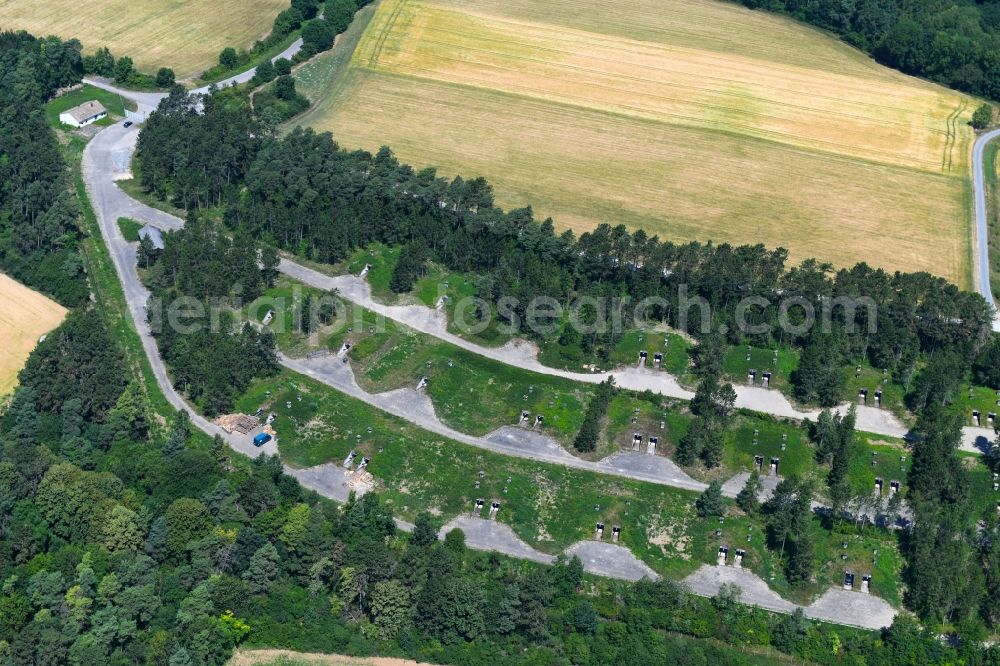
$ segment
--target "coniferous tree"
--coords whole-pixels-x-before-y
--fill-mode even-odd
[[[598,385],[596,392],[589,403],[580,428],[574,441],[574,448],[582,452],[589,452],[595,450],[600,437],[601,429],[609,405],[615,394],[614,377],[609,377],[605,381]]]
[[[426,245],[421,242],[413,242],[403,247],[391,274],[390,281],[390,289],[397,293],[404,293],[410,291],[418,278],[422,277],[426,269],[427,251]]]
[[[177,456],[185,450],[187,440],[190,434],[189,417],[186,411],[182,410],[178,410],[175,415],[174,420],[172,424],[170,433],[163,448],[163,455],[168,458],[173,458]]]
[[[724,515],[726,508],[725,501],[722,494],[721,484],[717,481],[712,481],[695,502],[695,505],[698,515],[702,517],[713,516],[720,516]]]
[[[298,331],[304,335],[308,335],[314,332],[316,323],[316,314],[313,309],[313,297],[309,294],[304,294],[300,301],[298,317]]]
[[[737,495],[735,499],[737,505],[748,514],[754,514],[759,510],[760,506],[759,496],[763,486],[760,474],[755,468],[750,474],[744,486]]]
[[[154,263],[158,253],[149,237],[144,235],[140,237],[137,249],[137,262],[144,268],[148,268]]]
[[[838,336],[816,332],[803,350],[798,367],[792,375],[792,382],[796,398],[803,401],[828,406],[835,405],[841,398],[846,382],[843,364],[842,340]]]

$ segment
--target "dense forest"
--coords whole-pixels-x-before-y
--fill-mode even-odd
[[[79,232],[76,223],[78,208],[67,189],[69,181],[57,139],[44,114],[43,105],[58,89],[78,82],[82,74],[81,45],[77,40],[62,41],[54,37],[39,39],[25,33],[2,32],[0,36],[0,270],[68,306],[78,305],[86,299],[87,291],[83,278],[83,264],[78,251]]]
[[[147,308],[161,354],[171,370],[171,379],[178,388],[207,415],[213,416],[230,410],[236,398],[246,390],[254,378],[272,375],[278,370],[274,334],[267,329],[259,330],[246,322],[238,329],[229,308],[256,300],[276,275],[277,255],[272,251],[262,253],[263,265],[258,267],[258,247],[242,233],[231,238],[193,213],[182,229],[166,234],[163,252],[142,251],[147,258],[147,283],[153,293]],[[217,311],[218,318],[205,315]]]
[[[313,260],[333,263],[372,241],[405,246],[392,283],[405,291],[430,259],[454,271],[475,274],[478,296],[493,305],[505,296],[518,299],[506,321],[524,321],[531,298],[545,294],[567,306],[582,296],[661,300],[644,313],[651,322],[664,322],[703,338],[711,331],[726,330],[723,343],[800,347],[802,360],[792,380],[797,397],[807,402],[828,406],[841,401],[846,367],[865,361],[886,371],[907,390],[910,409],[950,399],[975,366],[977,380],[1000,389],[995,365],[997,341],[989,342],[990,310],[982,298],[926,273],[890,273],[861,264],[838,270],[812,259],[790,267],[785,249],[694,242],[678,244],[606,224],[577,238],[571,232],[555,233],[552,220],[535,221],[530,208],[504,211],[494,206],[491,187],[483,178],[445,180],[429,168],[419,171],[399,162],[387,147],[374,154],[340,149],[330,135],[297,129],[278,139],[240,109],[209,100],[202,116],[182,94],[166,99],[140,136],[137,154],[144,188],[185,208],[222,207],[228,226]],[[564,320],[553,334],[523,333],[550,341],[573,344],[605,360],[624,330],[576,334]],[[778,325],[784,315],[795,325],[805,316],[797,306],[781,312],[781,300],[813,305],[818,319],[827,312],[830,325],[799,332]],[[744,333],[738,323],[740,300],[766,298],[767,306],[747,309],[745,324],[760,326],[759,334]],[[855,310],[833,305],[838,298],[871,298]],[[621,314],[626,327],[636,324],[630,307]],[[699,298],[709,305],[712,311],[685,304]]]
[[[1000,98],[1000,3],[989,0],[741,0],[746,7],[784,13],[837,34],[849,43],[873,55],[880,63],[966,92],[996,100]]]
[[[1000,664],[1000,649],[981,649],[974,640],[953,647],[903,614],[882,634],[813,623],[800,615],[775,615],[740,604],[738,590],[726,587],[713,599],[695,598],[670,581],[622,583],[584,577],[579,559],[543,566],[467,550],[460,530],[438,541],[436,518],[419,514],[413,534],[403,535],[373,493],[338,506],[302,489],[274,457],[249,461],[228,451],[222,442],[193,433],[184,411],[160,419],[140,383],[130,380],[125,361],[96,312],[80,310],[42,344],[20,376],[21,385],[0,423],[0,661],[11,666],[142,664],[170,666],[223,663],[237,644],[364,655],[387,654],[452,664],[773,664],[779,651],[818,664]],[[777,514],[800,505],[798,487],[788,483],[763,510]],[[962,594],[959,572],[944,572],[953,596]],[[795,531],[785,547],[802,551]]]
[[[947,620],[965,640],[951,645],[904,614],[882,633],[811,623],[800,614],[778,616],[740,604],[738,591],[726,586],[713,600],[694,597],[668,581],[629,584],[585,577],[577,558],[546,567],[467,549],[460,530],[439,541],[437,518],[421,513],[411,534],[403,534],[373,493],[338,506],[300,487],[275,457],[248,461],[192,429],[187,413],[160,414],[98,309],[88,305],[83,271],[59,274],[78,309],[36,349],[20,375],[20,386],[0,423],[0,664],[222,664],[237,644],[366,655],[379,653],[453,664],[773,664],[784,654],[818,664],[1000,664],[1000,648],[980,646],[1000,604],[1000,537],[995,514],[976,515],[956,445],[960,422],[946,407],[952,371],[990,377],[998,346],[985,342],[988,317],[981,299],[925,274],[889,275],[863,265],[839,272],[814,262],[787,268],[783,250],[664,242],[608,226],[577,238],[534,220],[530,210],[500,211],[483,179],[444,181],[428,170],[415,173],[385,149],[374,155],[340,150],[329,136],[301,130],[279,139],[246,113],[208,99],[203,117],[175,92],[139,138],[144,186],[194,211],[183,231],[166,235],[166,249],[145,261],[144,274],[156,298],[250,299],[272,281],[277,256],[259,240],[328,262],[374,240],[411,247],[405,268],[418,273],[429,259],[479,276],[479,294],[490,301],[497,297],[661,295],[666,302],[655,316],[678,325],[678,284],[713,304],[712,325],[735,322],[734,303],[744,295],[796,294],[811,300],[864,293],[878,302],[879,334],[872,337],[839,321],[826,336],[785,337],[774,328],[758,337],[801,346],[807,371],[797,387],[814,391],[832,366],[864,357],[913,378],[912,404],[920,413],[908,486],[914,527],[902,534],[910,607],[932,625]],[[233,334],[199,330],[189,336],[160,333],[159,343],[183,387],[208,412],[226,407],[205,397],[273,370],[273,339],[250,328]],[[74,230],[77,206],[61,176],[47,180],[48,207],[26,194],[35,156],[19,139],[0,134],[3,180],[1,224],[27,230],[26,210],[38,219],[64,197],[66,230]],[[42,48],[27,35],[0,42],[3,105],[0,114],[32,114],[60,82],[60,66],[36,67]],[[810,480],[788,478],[764,506],[744,495],[740,506],[767,515],[768,540],[788,550],[788,576],[807,575]],[[691,409],[706,423],[726,423],[732,398],[718,374],[716,345],[745,338],[704,336],[694,356],[701,383]],[[852,423],[826,416],[816,426],[817,454],[832,459],[830,485],[851,441]],[[52,130],[38,126],[53,142],[44,174],[66,173]],[[221,206],[232,235],[202,220],[199,209]],[[722,501],[717,484],[698,501],[698,512],[715,516]],[[597,421],[615,387],[609,383],[590,407]],[[220,377],[249,357],[249,374]],[[758,322],[775,322],[774,308],[760,310]],[[40,260],[62,245],[33,248]],[[598,336],[586,343],[599,350],[611,341]]]

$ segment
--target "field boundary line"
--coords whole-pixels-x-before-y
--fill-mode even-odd
[[[878,161],[870,157],[846,155],[835,151],[783,141],[768,136],[765,132],[751,133],[744,131],[737,131],[732,124],[729,129],[722,126],[700,125],[656,119],[641,114],[590,106],[563,100],[461,82],[443,80],[395,69],[374,69],[362,68],[366,75],[390,77],[479,92],[483,94],[507,97],[547,105],[579,110],[589,113],[624,119],[654,126],[673,128],[684,131],[718,134],[737,139],[759,142],[797,152],[801,152],[835,161],[859,163],[874,168],[888,169],[936,178],[955,179],[961,176],[943,173],[934,168],[922,168],[912,165]]]

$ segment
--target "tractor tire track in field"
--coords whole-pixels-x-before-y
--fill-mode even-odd
[[[378,37],[374,48],[369,58],[369,67],[376,67],[387,39],[395,23],[406,4],[406,0],[401,0],[393,9]]]
[[[967,101],[963,100],[960,104],[946,119],[946,139],[942,159],[942,171],[950,172],[952,169],[952,157],[954,148],[956,144],[958,131],[957,122],[958,117],[964,112],[968,105]]]

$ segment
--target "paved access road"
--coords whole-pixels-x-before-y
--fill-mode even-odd
[[[486,347],[473,343],[450,332],[444,313],[422,305],[388,306],[375,300],[366,281],[352,275],[330,276],[284,257],[279,267],[281,272],[308,285],[325,290],[337,289],[342,297],[376,313],[483,357],[536,373],[588,383],[599,383],[612,374],[620,387],[635,390],[652,390],[669,397],[690,400],[694,394],[680,385],[674,376],[664,371],[635,367],[618,368],[611,372],[579,373],[548,367],[537,360],[537,348],[525,341],[513,341],[501,347]],[[779,391],[736,384],[737,407],[785,418],[802,419],[817,417],[819,410],[804,411],[797,408]],[[866,406],[857,406],[857,426],[859,430],[896,438],[906,435],[908,428],[889,411]],[[182,220],[134,201],[117,188],[109,184],[118,194],[120,206],[144,209],[146,217],[131,216],[167,229],[176,229],[183,225]],[[994,439],[992,429],[968,426],[963,429],[962,450],[979,453]],[[126,177],[136,137],[132,137],[129,143],[122,143],[111,166],[117,170],[110,173],[111,178]],[[142,108],[151,102],[157,93],[134,93],[101,82],[103,88],[136,99]],[[849,405],[845,403],[838,408],[845,412]]]
[[[221,88],[244,83],[250,80],[254,75],[256,71],[256,67],[254,67],[227,78],[221,81],[191,90],[192,94],[207,94],[213,85],[217,88]],[[303,43],[302,39],[298,38],[287,48],[279,54],[270,59],[272,63],[283,58],[289,60],[301,50]]]
[[[146,319],[144,308],[150,294],[137,275],[135,246],[123,239],[116,219],[125,216],[170,229],[181,228],[179,219],[135,201],[114,184],[114,176],[127,172],[128,164],[124,158],[134,150],[137,134],[136,127],[124,128],[120,123],[100,131],[89,143],[83,155],[83,174],[90,200],[123,289],[129,310],[157,382],[166,398],[174,408],[188,410],[193,425],[211,436],[219,435],[233,449],[251,457],[278,454],[275,440],[259,448],[253,446],[249,437],[230,434],[201,415],[188,404],[173,386]],[[495,445],[484,439],[471,437],[451,430],[424,414],[424,418],[410,419],[433,432],[477,446],[515,455],[588,468],[622,476],[631,476],[611,465],[605,470],[597,464],[580,461],[561,450],[561,455],[533,444],[530,451],[502,441]],[[519,540],[509,528],[493,521],[469,522],[474,533],[469,546],[524,556],[527,552],[532,559],[549,561],[552,557],[534,550]],[[334,500],[345,501],[348,496],[347,476],[344,469],[332,463],[304,469],[285,466],[285,471],[299,480],[302,485]],[[587,570],[598,575],[635,580],[651,570],[622,547],[614,552],[624,553],[621,557],[589,558]],[[407,396],[396,391],[374,397],[358,388],[349,369],[343,374],[326,373],[331,384],[346,393],[380,408],[391,407],[394,401],[406,401]],[[697,490],[705,487],[680,472]],[[314,376],[324,374],[321,368],[307,373]],[[648,478],[651,482],[664,483],[664,479]],[[582,546],[584,554],[590,547]],[[403,529],[410,525],[400,522]]]
[[[89,196],[122,286],[129,309],[159,387],[173,407],[189,411],[194,426],[209,434],[221,436],[231,448],[249,456],[278,453],[274,440],[261,448],[253,447],[248,438],[229,434],[194,411],[173,387],[148,326],[144,310],[149,294],[138,278],[134,246],[123,239],[116,221],[122,215],[173,230],[183,225],[179,219],[135,201],[114,184],[114,178],[128,172],[128,159],[136,146],[137,130],[117,124],[98,133],[84,151],[83,172]],[[318,359],[319,368],[304,368],[307,373],[375,406],[390,411],[401,403],[416,405],[403,418],[419,417],[429,430],[466,443],[509,454],[692,489],[704,488],[662,456],[619,454],[599,463],[582,462],[540,438],[523,437],[521,429],[502,429],[487,438],[473,438],[447,428],[438,422],[427,397],[408,389],[372,396],[359,389],[345,365],[334,356]],[[543,562],[551,561],[552,557],[525,544],[506,524],[460,515],[442,529],[441,535],[458,526],[467,532],[468,546]],[[580,556],[587,572],[628,581],[657,575],[626,548],[604,542],[580,541],[564,552]],[[284,468],[306,487],[335,500],[344,501],[348,494],[346,471],[332,462],[307,469]],[[840,599],[822,614],[827,621],[854,625],[880,623],[886,612],[880,605],[874,614],[868,607],[881,601],[856,595]],[[763,581],[744,571],[739,581],[745,589],[743,601],[782,611],[789,604],[769,590]],[[717,578],[694,575],[684,583],[693,593],[711,596],[717,592]],[[397,521],[401,529],[413,528],[404,521]],[[293,359],[283,359],[292,369],[296,369]],[[729,492],[739,491],[736,483]]]
[[[808,618],[872,629],[878,629],[891,625],[897,611],[883,599],[858,591],[850,591],[831,587],[810,605],[801,607]],[[714,566],[706,564],[683,580],[683,585],[696,594],[709,597],[715,596],[723,584],[730,583],[741,587],[741,602],[777,612],[793,613],[799,606],[784,599],[768,587],[765,581],[749,570],[730,566]]]
[[[114,85],[113,80],[102,77],[84,77],[83,82],[120,95],[136,102],[138,112],[148,116],[158,107],[160,101],[167,96],[164,92],[142,92],[126,90]],[[223,88],[248,82],[256,72],[256,67],[235,74],[218,82],[190,90],[190,94],[208,94],[213,88]],[[299,38],[279,54],[271,59],[272,63],[282,58],[289,60],[301,50],[303,43],[303,39]]]
[[[220,434],[231,447],[250,456],[277,452],[273,442],[257,450],[245,437],[231,436],[193,411],[173,388],[146,323],[144,309],[148,294],[135,273],[135,249],[122,238],[115,220],[123,215],[167,229],[181,228],[182,220],[131,199],[112,182],[115,178],[126,177],[138,134],[137,127],[126,129],[117,124],[97,134],[84,153],[84,177],[104,236],[124,288],[129,307],[158,383],[173,406],[192,412],[192,423],[209,434]],[[377,407],[396,414],[428,430],[462,442],[507,454],[694,490],[705,487],[661,457],[620,455],[595,463],[578,460],[544,438],[525,437],[517,428],[502,429],[485,438],[473,438],[443,426],[430,409],[404,390],[371,396],[359,388],[351,375],[321,359],[309,362],[283,358],[283,363]],[[538,363],[536,349],[525,343],[514,343],[498,349],[481,347],[449,333],[442,314],[422,306],[394,307],[375,302],[366,283],[353,276],[331,277],[284,259],[280,269],[290,276],[321,289],[337,288],[346,299],[476,354],[531,371],[591,383],[602,381],[609,373],[575,373],[546,367]],[[648,567],[620,548],[594,542],[581,542],[570,549],[586,558],[589,572],[632,580],[648,574]],[[613,372],[619,384],[627,388],[655,390],[672,397],[690,399],[691,395],[669,373],[637,368],[626,368]],[[799,412],[779,392],[738,386],[738,405],[754,410],[792,418],[814,417],[817,412]],[[303,470],[285,468],[306,486],[340,501],[347,496],[344,470],[333,463]],[[860,406],[859,427],[870,432],[899,437],[906,429],[888,412]],[[508,552],[522,549],[507,535],[498,535],[497,528],[468,525],[481,539],[471,546]],[[822,619],[856,625],[859,608],[854,595],[828,603]],[[163,95],[122,91],[104,82],[94,83],[137,100],[141,111],[153,109]],[[966,445],[973,448],[992,437],[991,430],[966,428]],[[697,592],[715,594],[708,589],[700,590],[696,578],[688,583]],[[868,608],[880,620],[883,609]],[[869,606],[879,603],[869,596],[863,600]],[[742,581],[756,587],[755,581]]]
[[[987,216],[987,208],[984,169],[984,153],[986,145],[1000,135],[1000,129],[996,129],[978,136],[975,142],[973,150],[973,172],[974,206],[976,230],[973,240],[974,252],[976,259],[977,267],[974,273],[974,283],[979,292],[990,304],[995,306],[995,302],[992,294],[990,280],[989,243]],[[994,331],[1000,331],[1000,311],[994,318],[993,327]]]
[[[113,176],[122,172],[123,155],[130,155],[134,148],[137,132],[135,128],[125,129],[120,123],[100,131],[88,144],[83,155],[83,174],[90,200],[123,289],[127,305],[157,382],[166,398],[174,408],[188,411],[195,427],[212,436],[220,435],[231,448],[251,457],[263,454],[273,455],[278,453],[274,440],[261,447],[254,447],[249,438],[230,434],[193,410],[174,388],[146,321],[145,306],[150,294],[138,277],[136,266],[136,248],[122,237],[116,220],[123,216],[157,224],[175,224],[176,218],[143,205],[127,196],[112,181]],[[305,470],[285,469],[291,474],[308,476],[314,489],[336,499],[346,499],[347,493],[343,469],[331,465]]]

